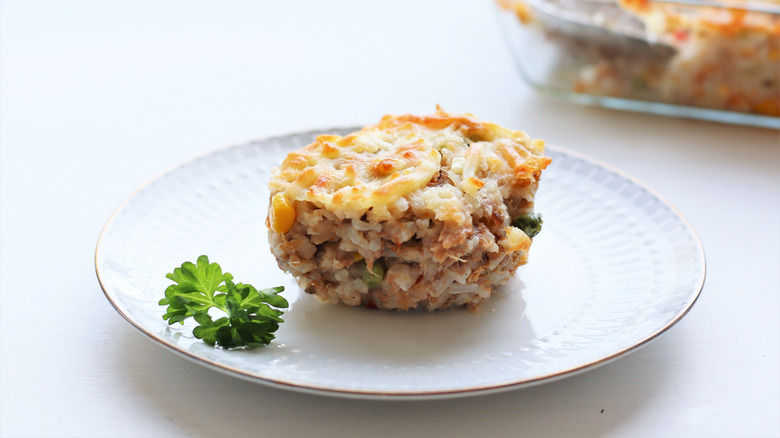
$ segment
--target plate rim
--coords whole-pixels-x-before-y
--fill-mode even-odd
[[[362,127],[346,125],[277,134],[227,144],[192,156],[162,171],[148,179],[134,190],[113,210],[100,231],[94,252],[94,269],[103,294],[112,306],[123,318],[147,337],[176,354],[208,368],[234,377],[275,388],[310,394],[344,398],[406,401],[444,399],[491,394],[529,387],[551,382],[576,375],[610,363],[642,348],[670,329],[688,314],[700,297],[706,280],[707,262],[702,242],[689,220],[666,198],[636,177],[614,166],[580,152],[554,144],[546,143],[545,148],[587,162],[616,174],[643,189],[662,203],[679,219],[693,239],[701,264],[701,271],[684,307],[667,322],[635,343],[598,359],[534,378],[519,379],[513,382],[502,382],[472,386],[468,388],[418,391],[412,390],[366,390],[339,388],[313,384],[300,384],[269,377],[263,377],[233,366],[224,364],[182,348],[156,334],[131,318],[119,305],[116,293],[106,281],[102,273],[100,262],[105,251],[104,242],[105,236],[117,217],[136,196],[160,178],[194,161],[229,150],[257,143],[268,143],[295,136],[313,136],[330,131],[356,131]]]

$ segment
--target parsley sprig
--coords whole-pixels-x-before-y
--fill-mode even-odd
[[[159,305],[168,306],[163,317],[170,324],[181,323],[191,316],[199,325],[192,330],[195,337],[212,346],[216,344],[225,348],[255,347],[269,344],[275,337],[274,333],[283,320],[280,316],[283,312],[275,308],[286,308],[290,305],[279,293],[285,290],[283,286],[259,290],[249,284],[233,283],[233,277],[230,273],[224,272],[218,263],[210,263],[207,256],[203,255],[197,258],[197,263],[186,262],[165,276],[176,283],[169,286],[165,291],[165,297],[159,301]],[[221,310],[226,316],[213,320],[208,311],[213,308]]]

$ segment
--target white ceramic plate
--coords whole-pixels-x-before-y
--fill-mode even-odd
[[[266,185],[271,167],[281,162],[288,152],[311,142],[316,132],[305,132],[229,147],[195,159],[168,172],[142,187],[119,207],[105,226],[96,249],[96,272],[106,296],[121,315],[154,341],[203,365],[252,381],[283,388],[347,397],[398,399],[427,399],[483,394],[546,382],[599,366],[635,350],[671,327],[687,313],[699,295],[705,278],[705,262],[700,242],[689,224],[664,200],[636,180],[592,160],[556,147],[547,147],[554,163],[544,172],[535,209],[544,215],[544,230],[534,241],[529,262],[475,314],[459,309],[433,313],[402,313],[320,304],[299,289],[290,276],[279,270],[268,248],[265,221],[268,198]],[[165,310],[157,304],[169,282],[164,276],[185,261],[193,261],[204,253],[240,281],[260,287],[283,285],[291,305],[272,344],[249,351],[228,351],[206,345],[191,336],[191,325],[169,327],[161,317]],[[342,135],[357,128],[329,130]]]

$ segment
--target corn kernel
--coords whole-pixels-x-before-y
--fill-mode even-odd
[[[505,228],[506,235],[506,239],[502,239],[499,243],[505,250],[508,253],[519,251],[523,251],[527,252],[530,248],[532,241],[523,231],[513,226]]]
[[[292,227],[296,218],[296,212],[292,205],[287,200],[282,193],[278,193],[273,196],[269,217],[271,229],[278,233],[287,233]]]
[[[519,20],[524,24],[528,24],[532,21],[533,17],[529,7],[522,3],[516,3],[514,6],[514,11]]]

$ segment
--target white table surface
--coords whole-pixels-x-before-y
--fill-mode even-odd
[[[491,1],[296,1],[206,2],[3,1],[0,11],[1,101],[1,324],[0,437],[168,437],[321,436],[768,437],[780,437],[780,143],[777,131],[583,107],[538,96],[520,81],[501,39]],[[430,113],[437,103],[452,112],[468,111],[606,162],[632,174],[662,194],[688,218],[703,241],[708,263],[707,281],[700,300],[683,320],[650,345],[622,359],[589,372],[544,385],[487,396],[424,402],[357,401],[285,392],[219,374],[164,350],[129,325],[107,302],[94,274],[93,257],[99,232],[114,209],[141,184],[190,157],[246,139],[322,127],[371,123],[386,113]]]

